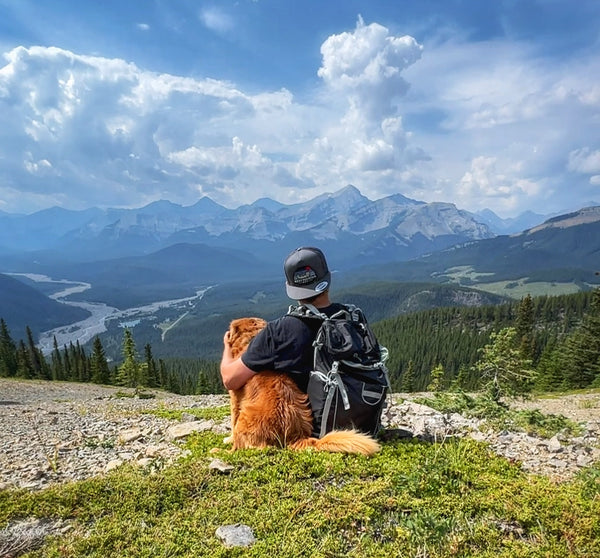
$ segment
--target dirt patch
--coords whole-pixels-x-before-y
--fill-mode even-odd
[[[552,396],[538,397],[523,401],[513,401],[510,406],[519,409],[536,409],[545,414],[549,414],[562,415],[577,422],[588,421],[600,421],[600,391],[593,393],[584,393]]]

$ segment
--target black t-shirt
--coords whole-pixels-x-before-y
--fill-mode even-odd
[[[268,370],[288,373],[302,391],[306,392],[310,373],[313,368],[313,342],[322,321],[318,319],[302,319],[292,316],[286,315],[275,320],[268,322],[266,327],[253,338],[241,359],[246,366],[255,372]],[[329,317],[344,307],[340,304],[334,303],[327,307],[318,309]]]

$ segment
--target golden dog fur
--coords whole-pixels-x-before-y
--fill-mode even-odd
[[[312,427],[312,416],[307,395],[302,392],[287,374],[270,371],[262,371],[252,377],[240,390],[230,390],[233,449],[274,447],[286,447],[298,450],[308,448],[324,451],[371,455],[379,450],[379,445],[371,436],[352,430],[334,431],[330,432],[320,439],[311,437]],[[232,355],[235,359],[244,352],[250,341],[267,323],[259,318],[239,318],[230,323],[228,342],[231,348]]]

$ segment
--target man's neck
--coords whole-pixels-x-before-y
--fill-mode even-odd
[[[319,309],[321,308],[325,308],[331,305],[331,303],[328,292],[324,292],[312,301],[312,305]]]

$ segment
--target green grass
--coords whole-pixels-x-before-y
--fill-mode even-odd
[[[447,277],[449,281],[460,284],[466,284],[470,287],[490,293],[509,297],[518,300],[529,294],[533,296],[551,295],[554,296],[578,293],[581,289],[574,281],[562,282],[530,281],[528,277],[524,277],[510,280],[496,281],[486,281],[486,277],[491,277],[495,275],[494,273],[482,273],[476,272],[472,266],[457,266],[435,274]]]
[[[523,431],[531,435],[549,438],[562,431],[566,431],[572,435],[578,435],[581,431],[581,426],[577,423],[562,415],[552,414],[545,414],[536,409],[524,410],[511,409],[507,406],[496,403],[484,394],[469,395],[463,392],[438,392],[429,397],[416,398],[415,401],[429,406],[443,413],[459,413],[467,417],[472,417],[484,419],[488,425],[496,430],[502,430]]]
[[[153,476],[141,469],[125,466],[101,478],[50,488],[40,492],[0,491],[0,528],[18,517],[61,518],[71,520],[74,528],[63,536],[48,540],[44,547],[25,555],[29,558],[78,557],[319,557],[553,557],[600,557],[600,467],[591,468],[570,483],[556,484],[542,477],[526,475],[506,460],[493,456],[485,445],[467,440],[430,444],[413,440],[385,443],[382,452],[370,458],[303,451],[271,450],[223,451],[217,455],[235,468],[231,475],[208,470],[212,447],[222,447],[219,435],[198,433],[188,441],[191,457]],[[220,525],[242,523],[251,527],[258,541],[248,549],[227,549],[214,533]]]
[[[494,282],[478,282],[470,286],[480,290],[491,293],[509,297],[518,300],[529,294],[534,297],[543,295],[554,296],[572,294],[579,292],[581,288],[573,282],[527,282],[527,278],[513,280]]]
[[[223,405],[225,406],[197,408],[181,409],[173,409],[161,408],[142,411],[143,414],[151,414],[163,418],[171,420],[181,420],[182,416],[184,413],[195,416],[198,420],[222,420],[230,415],[230,405]]]

